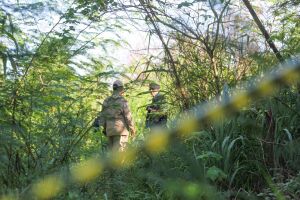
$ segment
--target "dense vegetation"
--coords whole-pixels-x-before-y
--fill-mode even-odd
[[[68,171],[73,165],[93,155],[107,156],[106,139],[100,132],[93,129],[92,122],[101,108],[101,101],[110,94],[110,82],[117,78],[126,82],[126,93],[138,131],[133,146],[143,142],[147,132],[144,127],[145,108],[151,97],[146,91],[149,81],[159,82],[168,101],[169,115],[169,128],[173,128],[172,120],[187,110],[210,101],[217,103],[228,100],[233,90],[243,91],[249,86],[260,83],[267,71],[276,70],[275,66],[287,59],[294,59],[300,51],[300,0],[255,1],[207,0],[186,1],[182,0],[143,0],[125,1],[103,0],[93,1],[85,0],[59,1],[0,1],[0,195],[22,196],[30,190],[31,185],[45,176],[63,170]],[[288,87],[283,85],[273,96],[257,100],[233,115],[217,123],[208,122],[203,128],[182,141],[175,141],[166,152],[157,156],[140,153],[135,164],[129,168],[106,172],[91,183],[70,185],[58,195],[56,199],[300,199],[300,93],[299,82]],[[130,31],[147,33],[147,49],[139,52],[128,66],[119,65],[113,49],[129,47],[123,35]]]

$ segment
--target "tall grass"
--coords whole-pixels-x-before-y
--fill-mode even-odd
[[[298,188],[300,152],[299,143],[300,118],[298,113],[299,97],[297,93],[292,90],[285,90],[276,96],[261,100],[244,109],[233,117],[216,124],[208,124],[204,130],[196,132],[183,143],[175,141],[168,151],[156,157],[143,154],[139,155],[135,166],[121,171],[108,172],[99,180],[86,186],[85,193],[80,193],[81,197],[93,199],[97,193],[97,198],[118,199],[224,199],[275,199],[298,198],[300,193]],[[266,156],[270,153],[266,148],[266,135],[268,131],[268,121],[265,113],[272,110],[275,125],[272,155],[274,163],[270,164]],[[70,197],[70,193],[60,196],[64,199],[79,199]],[[78,194],[78,188],[74,187],[71,193]]]

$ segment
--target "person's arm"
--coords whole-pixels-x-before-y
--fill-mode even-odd
[[[93,123],[93,127],[98,128],[100,127],[100,114],[99,112]]]
[[[166,115],[167,115],[168,111],[168,105],[166,99],[164,95],[161,95],[161,98],[159,102],[160,102],[160,110],[161,114]]]
[[[95,120],[93,125],[95,126],[93,127],[97,127],[99,128],[103,127],[103,134],[106,135],[106,124],[105,113],[104,115],[107,106],[107,102],[105,99],[104,102],[103,102],[101,111],[98,114],[98,115]]]
[[[135,136],[136,131],[135,128],[134,123],[132,117],[132,115],[129,108],[128,103],[126,100],[124,100],[123,105],[123,114],[125,119],[125,123],[126,123],[132,136]]]

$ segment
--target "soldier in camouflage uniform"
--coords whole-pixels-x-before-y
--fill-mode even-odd
[[[102,110],[99,115],[95,121],[94,126],[102,126],[104,130],[104,134],[108,137],[109,145],[110,149],[116,149],[120,151],[123,151],[127,144],[130,132],[132,137],[135,136],[135,129],[130,110],[128,104],[127,100],[123,97],[124,93],[124,87],[121,81],[118,80],[113,83],[113,94],[104,100],[102,107]]]
[[[146,107],[147,111],[146,122],[146,128],[152,128],[155,126],[160,126],[165,127],[167,122],[167,113],[165,97],[159,92],[160,90],[160,85],[155,83],[151,83],[150,85],[149,83],[149,89],[152,97],[152,103]]]

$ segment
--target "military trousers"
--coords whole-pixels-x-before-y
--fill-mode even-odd
[[[124,151],[128,142],[128,140],[129,136],[127,135],[117,135],[115,136],[110,136],[108,137],[109,147],[111,149],[120,151]]]

